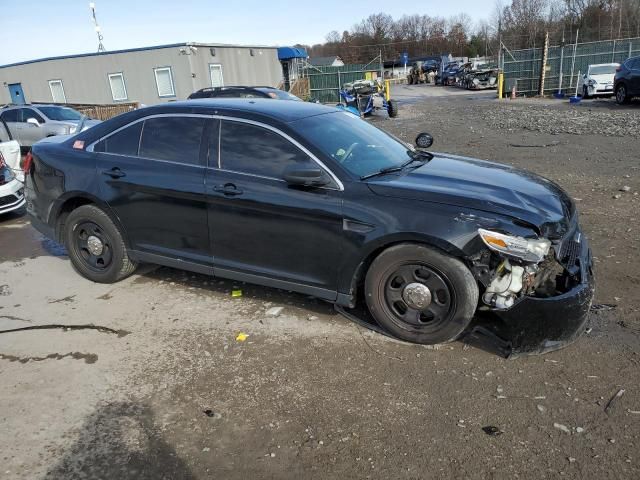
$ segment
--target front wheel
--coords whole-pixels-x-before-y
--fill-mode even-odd
[[[130,259],[121,233],[109,216],[102,210],[94,205],[84,205],[72,211],[67,218],[64,225],[64,240],[72,264],[76,271],[86,278],[98,283],[114,283],[130,275],[135,271],[137,264]]]
[[[372,315],[381,326],[398,338],[419,344],[433,344],[451,341],[458,337],[471,322],[477,306],[479,293],[477,283],[468,268],[460,261],[423,245],[409,244],[400,244],[384,251],[374,260],[366,276],[365,283],[365,293],[367,305]]]
[[[629,98],[627,94],[626,85],[622,84],[617,87],[615,94],[616,98],[616,102],[621,105],[629,103]]]

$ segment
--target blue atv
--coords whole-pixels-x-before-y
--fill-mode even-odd
[[[355,82],[345,84],[340,91],[340,102],[337,107],[345,109],[361,116],[367,116],[371,114],[376,110],[386,110],[389,116],[393,118],[398,115],[398,108],[396,103],[392,99],[387,100],[385,89],[383,85],[375,81],[369,80],[360,80]]]

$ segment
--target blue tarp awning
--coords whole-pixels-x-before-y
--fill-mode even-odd
[[[294,58],[308,58],[308,54],[304,48],[292,47],[278,47],[278,60],[286,60]]]

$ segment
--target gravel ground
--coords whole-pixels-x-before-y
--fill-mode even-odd
[[[329,305],[306,296],[214,279],[166,268],[147,268],[117,285],[95,285],[77,276],[63,249],[38,235],[23,216],[11,215],[0,218],[0,329],[92,324],[109,329],[42,329],[0,334],[0,476],[4,479],[91,479],[398,478],[640,478],[640,348],[638,230],[639,182],[637,140],[632,136],[562,134],[574,109],[564,105],[526,101],[500,104],[482,94],[446,96],[446,89],[421,90],[397,88],[402,104],[398,119],[372,118],[375,123],[409,140],[425,129],[435,135],[434,149],[522,166],[560,182],[577,201],[596,256],[597,303],[613,305],[593,312],[587,334],[571,347],[547,355],[507,360],[458,342],[429,348],[401,343],[364,330],[336,314]],[[542,115],[545,110],[553,133],[528,129],[521,117]],[[614,107],[598,106],[589,111],[586,101],[579,112],[615,114]],[[640,109],[619,110],[637,122]],[[236,299],[230,293],[238,288],[244,293]],[[249,335],[244,341],[237,340],[239,332]]]

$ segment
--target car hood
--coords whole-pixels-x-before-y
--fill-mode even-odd
[[[558,238],[566,232],[575,207],[568,195],[557,185],[551,181],[527,171],[501,164],[469,158],[443,154],[434,154],[434,158],[418,168],[397,176],[389,175],[370,180],[368,184],[371,190],[378,195],[400,198],[415,199],[505,215],[534,226],[540,234],[553,238]]]
[[[596,81],[598,83],[606,84],[607,83],[612,83],[614,79],[615,73],[610,73],[612,74],[607,74],[589,75],[588,79],[592,79]]]

